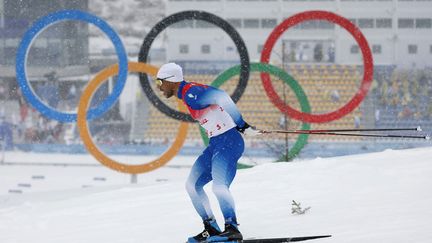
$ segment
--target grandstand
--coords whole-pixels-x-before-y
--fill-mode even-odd
[[[398,126],[413,126],[417,125],[422,126],[424,129],[431,130],[432,106],[432,79],[430,75],[430,70],[404,70],[400,69],[393,72],[390,79],[379,79],[372,96],[375,112],[380,116],[376,118],[375,126],[379,127]]]

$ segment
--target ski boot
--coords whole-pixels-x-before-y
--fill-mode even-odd
[[[208,242],[242,242],[243,238],[242,234],[241,233],[238,229],[238,224],[230,223],[232,224],[225,224],[225,230],[221,233],[215,236],[210,236],[208,240]]]
[[[208,239],[213,236],[215,236],[221,234],[221,231],[218,226],[216,220],[212,219],[208,219],[203,222],[204,224],[204,231],[197,235],[188,239],[187,243],[205,243],[209,242]]]

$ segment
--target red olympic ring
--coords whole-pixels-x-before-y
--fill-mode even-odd
[[[269,63],[270,55],[273,48],[278,38],[289,28],[301,22],[309,20],[326,20],[339,25],[350,33],[359,45],[363,56],[364,71],[362,83],[358,91],[352,99],[347,104],[335,111],[323,114],[311,114],[298,111],[292,108],[288,105],[279,97],[271,83],[271,79],[269,73],[261,73],[261,77],[262,83],[267,95],[271,101],[282,113],[286,114],[294,119],[304,122],[315,123],[323,123],[332,121],[341,118],[352,111],[362,102],[370,88],[373,78],[373,60],[370,48],[366,39],[360,30],[352,23],[347,19],[331,12],[323,11],[306,11],[292,16],[285,20],[274,29],[264,44],[261,56],[261,62],[265,63]]]

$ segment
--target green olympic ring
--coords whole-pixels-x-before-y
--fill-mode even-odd
[[[250,72],[262,72],[271,74],[280,78],[293,90],[297,98],[300,103],[300,107],[302,112],[310,113],[311,111],[310,105],[306,95],[302,88],[295,79],[283,70],[277,67],[270,64],[264,63],[250,63]],[[236,65],[226,70],[215,79],[210,85],[214,87],[219,87],[232,77],[240,74],[240,65]],[[293,146],[289,151],[288,156],[288,160],[296,157],[304,146],[307,144],[309,134],[300,134],[297,140]],[[200,126],[200,133],[204,143],[207,147],[209,140],[204,129]],[[302,122],[301,130],[310,130],[310,124]]]

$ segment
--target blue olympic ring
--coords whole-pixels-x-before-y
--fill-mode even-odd
[[[36,109],[49,118],[63,122],[75,122],[77,119],[77,115],[73,113],[66,113],[58,111],[46,105],[35,95],[27,78],[26,69],[26,63],[28,51],[31,44],[35,37],[44,29],[57,22],[65,20],[78,20],[93,24],[96,26],[108,36],[114,45],[119,61],[119,72],[117,81],[113,88],[112,93],[97,107],[90,109],[86,118],[90,120],[98,117],[110,109],[120,95],[125,85],[128,73],[128,60],[124,46],[116,32],[103,20],[91,14],[77,10],[64,10],[49,14],[37,20],[26,32],[17,50],[16,61],[16,74],[18,83],[22,91],[28,102],[32,104]]]

